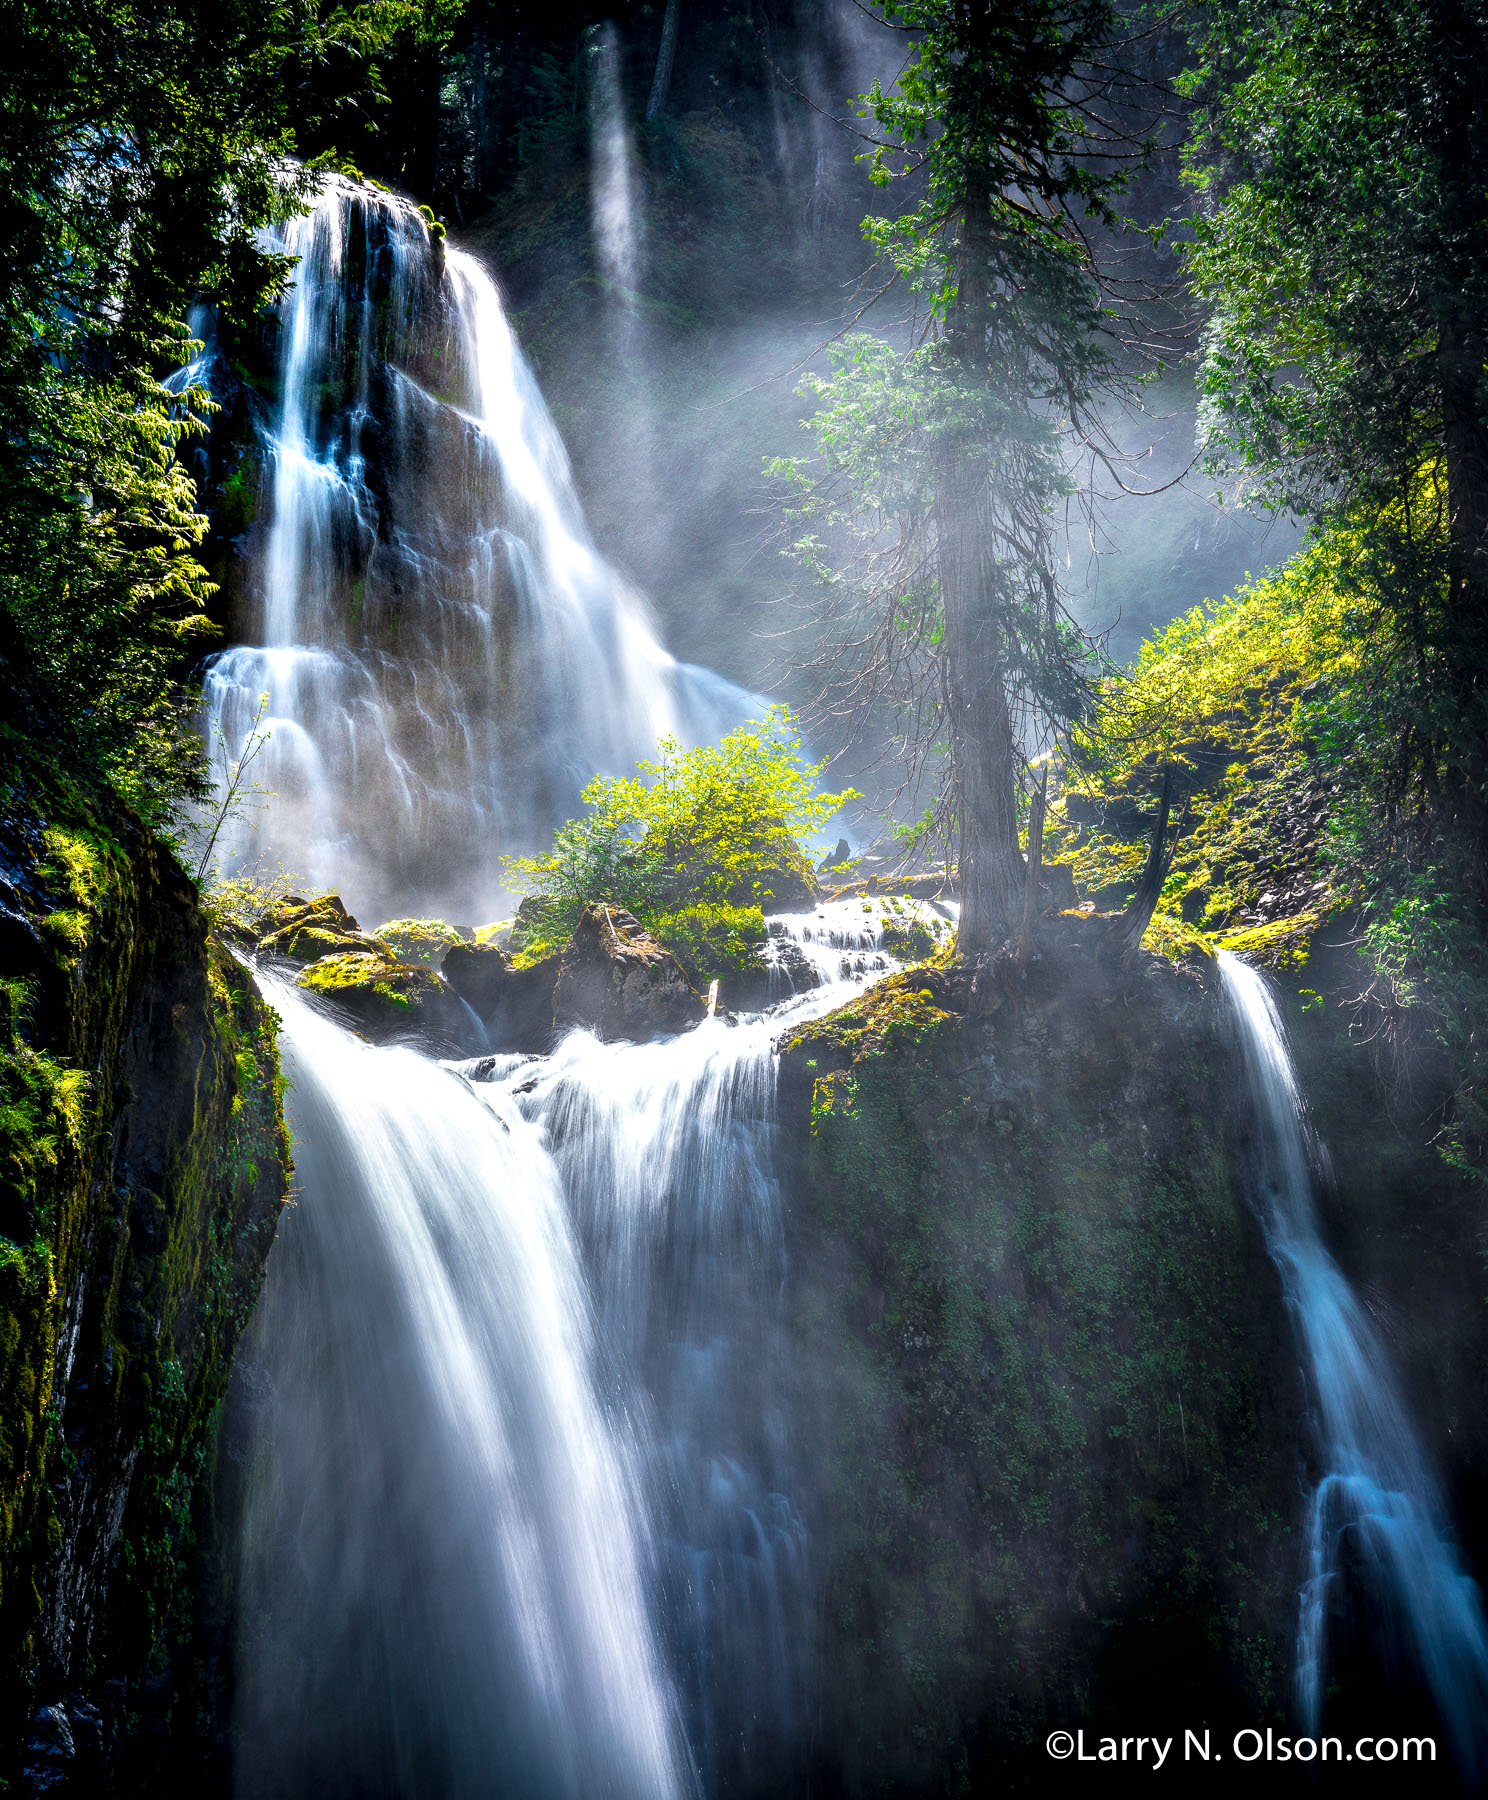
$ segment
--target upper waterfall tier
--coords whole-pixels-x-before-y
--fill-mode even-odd
[[[596,772],[629,772],[663,734],[707,742],[760,709],[759,700],[708,670],[680,663],[663,648],[646,604],[601,557],[590,538],[563,446],[487,273],[472,257],[433,240],[420,213],[397,197],[330,177],[312,211],[287,223],[275,244],[296,263],[277,317],[278,409],[265,435],[260,520],[247,544],[245,637],[213,661],[205,685],[210,742],[219,784],[244,748],[261,705],[270,739],[252,774],[271,797],[227,828],[222,847],[226,868],[268,858],[314,885],[337,885],[366,914],[385,917],[413,904],[471,918],[496,906],[502,853],[531,847],[572,810],[579,790]]]

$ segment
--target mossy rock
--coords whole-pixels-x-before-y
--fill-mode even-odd
[[[360,930],[357,922],[348,912],[339,896],[328,894],[313,898],[291,894],[276,901],[253,921],[251,928],[256,938],[261,939],[279,932],[301,921],[312,922],[322,927],[355,931]]]
[[[1303,1400],[1280,1287],[1247,1202],[1239,1150],[1250,1124],[1222,1009],[1202,979],[1143,956],[1125,973],[1100,959],[1098,923],[1056,955],[992,970],[1002,1001],[991,1011],[976,990],[986,972],[949,963],[901,973],[785,1039],[780,1074],[782,1177],[787,1189],[787,1350],[815,1575],[823,1591],[821,1729],[841,1792],[943,1794],[1046,1788],[1049,1729],[1147,1707],[1150,1715],[1239,1722],[1276,1716],[1286,1704],[1302,1509]]]
[[[362,932],[338,895],[326,895],[312,902],[291,895],[255,922],[256,948],[259,953],[303,964],[353,952],[387,955],[388,949],[378,938]]]
[[[327,958],[354,952],[377,954],[385,952],[378,940],[358,932],[342,932],[312,923],[305,922],[292,925],[259,941],[257,948],[261,954],[280,956],[297,963],[308,964]]]
[[[474,1048],[468,1015],[451,986],[438,974],[422,966],[398,962],[381,950],[377,953],[358,950],[326,957],[309,965],[299,975],[297,986],[331,1003],[363,1034],[377,1042],[413,1037],[435,1048],[452,1050]]]
[[[55,745],[37,745],[4,724],[0,707],[0,854],[7,885],[0,944],[0,1776],[10,1779],[30,1708],[64,1698],[100,1709],[104,1736],[148,1774],[153,1743],[185,1758],[211,1711],[203,1590],[203,1525],[210,1512],[210,1442],[237,1340],[253,1303],[289,1180],[273,1022],[244,966],[210,937],[194,890],[169,850],[105,791],[89,791],[57,767]]]
[[[392,921],[379,926],[373,935],[401,962],[438,969],[451,946],[466,942],[470,935],[440,919],[415,918]]]
[[[554,995],[553,1017],[556,1030],[586,1027],[603,1039],[640,1041],[660,1035],[678,1033],[704,1016],[705,1002],[691,987],[675,958],[631,914],[616,906],[600,906],[585,910],[563,955]]]

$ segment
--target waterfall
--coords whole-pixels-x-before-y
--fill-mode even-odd
[[[1312,1175],[1320,1152],[1311,1135],[1278,1010],[1264,977],[1233,955],[1220,951],[1219,969],[1239,1026],[1260,1129],[1258,1195],[1261,1222],[1298,1331],[1313,1400],[1323,1474],[1309,1502],[1306,1531],[1307,1572],[1300,1596],[1296,1676],[1299,1707],[1309,1732],[1316,1735],[1322,1716],[1330,1603],[1341,1579],[1344,1548],[1367,1573],[1383,1631],[1406,1666],[1426,1683],[1464,1771],[1477,1771],[1488,1758],[1488,1636],[1480,1594],[1451,1539],[1443,1500],[1381,1342],[1344,1275],[1321,1241]]]
[[[310,886],[337,885],[357,913],[381,919],[417,906],[472,920],[499,912],[500,854],[541,844],[596,772],[629,773],[663,733],[703,743],[762,710],[761,701],[707,670],[678,663],[660,642],[646,604],[597,553],[575,492],[565,450],[515,339],[494,283],[476,259],[434,241],[420,212],[396,197],[332,176],[309,213],[291,220],[273,242],[294,264],[277,316],[276,405],[262,435],[261,517],[246,543],[246,642],[215,658],[204,681],[208,736],[220,790],[263,710],[268,741],[252,772],[272,800],[229,825],[222,838],[224,866],[278,860]]]
[[[655,1800],[685,1792],[675,1715],[648,1624],[637,1473],[622,1416],[607,1419],[599,1394],[594,1322],[551,1159],[503,1093],[483,1092],[411,1050],[372,1049],[314,1013],[291,986],[268,980],[265,990],[281,1016],[300,1198],[276,1246],[246,1368],[254,1460],[243,1532],[238,1720],[251,1753],[240,1768],[240,1794],[602,1796]]]
[[[635,155],[624,107],[618,34],[612,22],[599,27],[591,99],[591,218],[601,272],[624,313],[633,315],[640,270],[639,212]]]
[[[266,980],[283,1025],[298,1187],[235,1378],[235,1431],[247,1469],[239,1574],[239,1795],[449,1796],[656,1797],[727,1791],[744,1771],[754,1792],[801,1761],[812,1689],[809,1554],[783,1400],[784,1219],[773,1167],[775,1040],[786,1023],[826,1012],[893,965],[858,909],[832,906],[812,918],[819,954],[833,942],[852,970],[745,1020],[708,1019],[683,1036],[646,1044],[606,1043],[575,1030],[543,1058],[505,1055],[441,1066],[411,1050],[370,1048],[314,1012],[297,990]]]

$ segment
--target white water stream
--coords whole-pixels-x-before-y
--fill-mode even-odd
[[[209,738],[220,786],[250,738],[261,703],[269,740],[251,775],[273,800],[232,822],[219,843],[225,868],[280,862],[310,887],[337,886],[357,915],[382,920],[414,908],[472,921],[500,915],[501,854],[540,846],[597,772],[629,774],[663,734],[709,743],[764,704],[707,669],[679,663],[661,644],[647,605],[598,554],[583,518],[564,448],[519,348],[490,275],[471,255],[434,245],[421,214],[398,198],[330,177],[311,212],[289,222],[275,246],[298,260],[279,314],[276,415],[262,430],[261,516],[246,540],[252,639],[216,657],[205,680]]]
[[[1230,953],[1220,951],[1220,970],[1239,1024],[1260,1127],[1258,1195],[1261,1220],[1299,1336],[1313,1401],[1323,1473],[1307,1510],[1307,1577],[1299,1598],[1297,1700],[1308,1732],[1316,1736],[1322,1722],[1328,1665],[1329,1610],[1347,1558],[1361,1564],[1371,1584],[1377,1634],[1391,1640],[1401,1673],[1425,1680],[1461,1765],[1471,1773],[1488,1764],[1488,1639],[1481,1596],[1452,1540],[1437,1482],[1412,1424],[1383,1344],[1319,1232],[1313,1178],[1322,1149],[1313,1141],[1277,1006],[1263,976]]]

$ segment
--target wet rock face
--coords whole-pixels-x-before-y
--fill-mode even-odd
[[[496,1011],[512,979],[510,957],[499,948],[487,945],[462,944],[451,947],[445,954],[442,971],[447,982],[483,1021]]]
[[[148,1790],[155,1772],[146,1740],[189,1748],[210,1711],[211,1649],[200,1607],[211,1432],[238,1338],[257,1292],[289,1180],[289,1148],[280,1111],[273,1023],[247,970],[209,935],[193,889],[167,850],[105,794],[87,795],[13,742],[8,803],[0,818],[0,856],[18,929],[0,949],[5,991],[34,993],[34,1005],[0,1019],[0,1065],[29,1083],[0,1128],[0,1774],[30,1792],[97,1792],[90,1775],[106,1744],[112,1771],[126,1758]]]
[[[821,985],[821,973],[798,941],[772,931],[763,949],[763,958],[766,970],[766,1000],[780,1000],[791,994],[809,991]]]
[[[1307,1443],[1295,1355],[1278,1281],[1249,1207],[1242,1150],[1249,1120],[1220,1005],[1201,977],[1141,958],[1123,978],[1072,919],[1043,937],[1040,961],[1000,968],[983,995],[961,965],[919,967],[888,978],[845,1009],[787,1033],[780,1060],[780,1175],[789,1197],[787,1325],[806,1522],[823,1596],[821,1742],[831,1747],[826,1789],[858,1794],[1038,1791],[1048,1785],[1047,1731],[1099,1717],[1243,1722],[1285,1709],[1300,1560],[1297,1536]]]
[[[465,945],[453,947],[446,955],[443,974],[454,991],[478,1017],[494,1051],[542,1054],[551,1048],[554,1035],[554,992],[562,959],[555,954],[523,967],[513,967],[510,957],[493,946]]]
[[[441,976],[422,966],[401,963],[387,955],[357,950],[328,955],[307,966],[296,985],[330,1003],[365,1036],[377,1043],[412,1037],[435,1052],[457,1052],[471,1048],[471,1022],[457,995]]]
[[[563,955],[553,999],[553,1024],[557,1031],[585,1025],[602,1038],[639,1040],[681,1030],[703,1017],[707,1004],[689,985],[676,960],[627,911],[610,905],[586,909]]]

